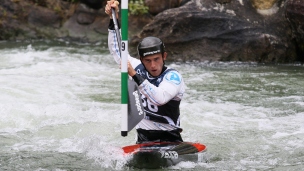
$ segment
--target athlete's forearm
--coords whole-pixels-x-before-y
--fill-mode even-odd
[[[110,52],[117,64],[120,64],[121,62],[121,58],[117,36],[115,28],[115,23],[114,25],[113,19],[110,19],[109,25],[108,28],[108,48]],[[134,69],[135,68],[142,63],[140,61],[140,60],[133,57],[131,57],[128,53],[128,60]],[[120,28],[118,20],[117,19],[118,27]],[[119,33],[120,35],[120,32]]]
[[[164,81],[157,87],[149,82],[148,80],[144,80],[139,86],[139,91],[148,99],[154,104],[158,106],[164,105],[165,104],[169,101],[173,99],[181,100],[181,97],[179,97],[180,89],[182,88],[183,84],[177,85],[175,85],[169,82],[165,81]]]
[[[120,58],[120,52],[118,43],[116,34],[115,30],[110,30],[109,28],[108,32],[109,30],[108,37],[108,48],[110,52],[117,64],[120,64],[121,59]]]

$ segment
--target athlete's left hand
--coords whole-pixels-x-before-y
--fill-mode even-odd
[[[112,10],[110,9],[114,8],[116,13],[116,18],[118,18],[118,14],[119,10],[118,5],[119,7],[119,2],[116,0],[109,0],[108,2],[107,0],[107,5],[105,7],[105,13],[109,15],[112,20]]]

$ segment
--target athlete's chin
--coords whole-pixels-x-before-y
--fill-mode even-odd
[[[150,74],[154,77],[160,76],[158,75],[161,74],[157,71],[151,71]]]

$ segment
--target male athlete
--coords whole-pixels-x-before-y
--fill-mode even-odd
[[[184,82],[182,76],[175,70],[165,66],[165,61],[167,57],[164,44],[159,38],[153,37],[146,37],[139,43],[137,48],[139,57],[139,59],[128,56],[128,73],[137,84],[143,100],[143,106],[147,116],[136,126],[137,134],[137,143],[151,142],[182,142],[180,123],[180,113],[179,106],[185,90]],[[105,11],[110,17],[108,41],[109,50],[118,64],[120,64],[120,54],[113,20],[111,16],[112,15],[111,8],[115,8],[117,18],[118,16],[118,2],[113,0],[109,0],[105,8]]]

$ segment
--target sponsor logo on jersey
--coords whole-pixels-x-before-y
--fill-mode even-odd
[[[174,84],[179,85],[181,83],[181,79],[179,75],[176,71],[172,71],[174,72],[170,72],[166,74],[166,80],[167,80],[174,83]]]
[[[157,82],[161,82],[161,78],[159,78],[158,77]]]
[[[144,114],[141,106],[139,96],[138,91],[134,91],[132,94],[134,95],[135,99],[136,106],[139,113],[139,115],[140,115]]]
[[[146,74],[145,73],[139,69],[138,68],[136,72],[138,73],[136,74],[142,75]]]

